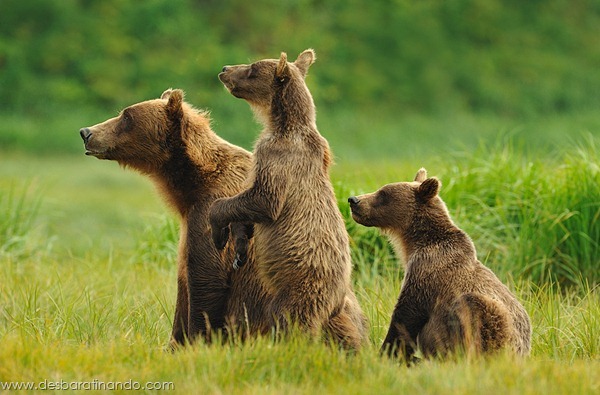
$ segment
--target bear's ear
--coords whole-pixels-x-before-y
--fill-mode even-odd
[[[315,53],[313,49],[307,49],[300,54],[294,63],[298,68],[301,72],[304,77],[305,77],[307,73],[310,66],[315,62],[316,58]]]
[[[418,187],[416,191],[416,196],[421,202],[425,203],[437,196],[441,183],[437,178],[433,177],[427,179],[421,183]]]
[[[276,69],[276,73],[275,75],[277,79],[278,79],[282,82],[287,78],[289,77],[289,66],[287,60],[287,54],[284,52],[282,52]]]
[[[174,89],[170,88],[166,90],[161,94],[160,99],[167,100],[170,96]]]
[[[426,180],[427,178],[427,170],[424,168],[420,168],[416,174],[414,181],[418,182],[422,182]]]
[[[161,98],[168,98],[168,101],[166,107],[169,116],[173,118],[181,118],[183,114],[183,110],[182,106],[184,94],[183,90],[177,89],[171,89],[164,92]]]

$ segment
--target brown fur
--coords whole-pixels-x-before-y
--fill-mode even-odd
[[[183,91],[167,89],[159,99],[145,101],[126,108],[116,117],[80,131],[85,142],[86,154],[102,159],[114,160],[151,177],[163,197],[179,214],[181,222],[178,262],[178,284],[177,301],[172,334],[172,344],[183,344],[186,340],[193,340],[199,335],[210,341],[211,330],[220,330],[228,325],[244,328],[251,333],[264,332],[269,328],[263,309],[268,297],[252,264],[246,270],[233,271],[234,252],[231,246],[221,253],[212,244],[208,219],[208,209],[215,199],[234,195],[241,190],[251,166],[252,155],[241,148],[230,144],[216,135],[211,129],[208,114],[195,109],[183,101]],[[252,249],[249,245],[244,224],[232,224],[238,256],[246,257],[249,248],[247,259],[252,260]]]
[[[278,60],[262,60],[249,65],[225,66],[219,77],[231,94],[248,102],[264,126],[255,147],[251,187],[232,198],[218,199],[211,208],[210,218],[215,244],[221,248],[227,239],[228,225],[232,222],[250,222],[255,224],[255,262],[258,266],[259,275],[273,297],[268,309],[275,325],[284,330],[289,324],[288,318],[306,332],[317,335],[323,329],[346,346],[357,349],[366,336],[365,318],[357,302],[350,284],[351,266],[348,238],[329,177],[330,151],[327,141],[319,134],[316,126],[315,105],[303,78],[316,57],[311,49],[300,54],[295,62],[289,63],[284,52]]]
[[[504,284],[491,271],[477,260],[475,248],[469,236],[453,223],[444,203],[438,195],[440,183],[436,178],[426,178],[426,171],[421,168],[413,182],[404,182],[386,185],[373,193],[349,198],[353,219],[366,226],[376,226],[389,236],[405,263],[405,276],[399,298],[392,315],[390,327],[381,350],[395,356],[401,351],[409,361],[418,344],[426,356],[438,355],[442,356],[459,351],[472,352],[476,354],[490,352],[507,346],[522,356],[530,352],[531,325],[526,311]]]

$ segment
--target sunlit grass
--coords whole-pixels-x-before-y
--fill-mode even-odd
[[[23,241],[19,248],[4,248],[0,263],[0,381],[93,381],[172,381],[178,393],[302,394],[427,393],[481,394],[595,393],[599,390],[600,352],[600,291],[597,286],[598,248],[598,154],[592,140],[551,157],[532,159],[514,145],[489,146],[446,158],[429,157],[416,163],[408,162],[373,164],[340,162],[333,170],[335,188],[351,239],[356,294],[370,322],[369,343],[355,355],[298,335],[279,343],[266,336],[243,344],[210,345],[198,344],[175,353],[167,352],[176,292],[177,220],[163,207],[148,180],[112,164],[84,157],[49,158],[9,157],[0,162],[0,183],[6,204],[0,206],[0,221]],[[401,285],[402,268],[386,240],[375,230],[358,225],[350,219],[346,198],[353,194],[372,191],[384,183],[410,179],[421,165],[443,180],[442,194],[455,220],[473,237],[482,261],[494,269],[517,295],[531,316],[533,327],[532,355],[522,360],[506,355],[474,360],[462,359],[452,362],[426,361],[410,369],[377,356]],[[537,263],[538,272],[528,267]]]
[[[39,195],[35,196],[35,185],[14,182],[10,183],[7,187],[0,189],[0,259],[7,256],[18,257],[22,257],[33,252],[36,247],[28,243],[28,238],[32,237],[36,230],[36,217],[39,211],[41,199]]]

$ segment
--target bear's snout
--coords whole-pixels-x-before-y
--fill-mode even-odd
[[[84,128],[80,129],[80,135],[85,143],[87,143],[92,135],[92,133],[89,128]]]
[[[218,74],[218,77],[221,82],[227,87],[228,82],[229,83],[230,78],[228,78],[226,71],[228,68],[228,66],[224,66],[222,72]]]
[[[351,205],[355,205],[359,203],[360,201],[356,196],[352,196],[348,198],[348,201]]]
[[[225,65],[224,67],[223,65],[222,71],[218,74],[218,78],[223,82],[226,82],[226,74],[231,71],[232,67],[230,66]]]

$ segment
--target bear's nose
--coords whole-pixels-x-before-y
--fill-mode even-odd
[[[87,143],[90,138],[92,134],[89,128],[84,128],[80,129],[80,134],[85,143]]]
[[[348,198],[348,202],[352,205],[358,204],[360,200],[355,196],[352,196]]]

